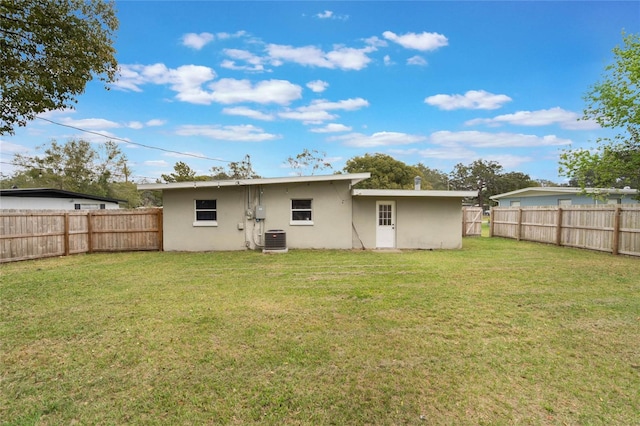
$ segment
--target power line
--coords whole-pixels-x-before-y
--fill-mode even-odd
[[[177,154],[190,157],[226,163],[231,163],[231,161],[218,159],[199,155],[181,152],[134,142],[118,137],[114,137],[97,132],[84,129],[74,126],[57,122],[49,119],[38,116],[35,117],[39,119],[50,123],[56,125],[69,128],[83,132],[103,137],[107,139],[115,140],[130,144],[135,146],[139,146],[144,148],[157,150],[169,153]]]

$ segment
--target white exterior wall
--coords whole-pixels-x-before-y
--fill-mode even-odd
[[[287,248],[325,248],[348,249],[352,247],[351,234],[351,206],[350,181],[337,181],[321,182],[297,182],[256,186],[231,186],[165,190],[163,194],[163,215],[164,251],[205,251],[253,249],[260,248],[264,240],[264,233],[272,228],[286,231]],[[215,199],[217,210],[217,226],[195,226],[195,199]],[[292,223],[291,218],[291,199],[312,199],[312,224]],[[253,217],[257,204],[263,205],[266,216],[264,220],[257,220]]]
[[[396,201],[396,248],[403,249],[458,249],[462,247],[462,207],[460,198],[414,197],[353,197],[353,220],[355,229],[353,233],[353,247],[371,249],[376,247],[376,226],[377,220],[376,201]]]
[[[165,251],[202,251],[225,250],[241,250],[246,248],[244,230],[238,228],[238,223],[245,224],[245,187],[226,187],[221,189],[211,188],[167,190],[163,194],[163,245]],[[194,226],[195,218],[195,203],[196,199],[217,199],[217,226]]]
[[[350,190],[350,181],[339,180],[328,182],[303,182],[281,185],[271,185],[263,187],[262,202],[266,209],[266,219],[261,225],[263,231],[274,229],[280,229],[286,231],[287,246],[291,248],[320,249],[348,249],[352,248],[351,235],[351,224],[352,210]],[[291,223],[291,199],[312,199],[312,225]]]
[[[75,210],[75,204],[79,204],[95,206],[96,209],[99,209],[101,204],[105,204],[105,209],[120,209],[117,203],[80,198],[75,198],[71,199],[67,198],[31,197],[24,197],[4,196],[0,198],[0,209],[36,210]]]

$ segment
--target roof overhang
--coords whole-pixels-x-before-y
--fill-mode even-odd
[[[247,179],[199,181],[168,183],[161,183],[137,184],[138,190],[172,190],[183,189],[206,188],[215,188],[231,186],[249,186],[298,183],[324,182],[337,181],[351,181],[351,186],[370,177],[370,173],[365,173],[307,176],[285,177],[269,178]]]
[[[493,200],[496,200],[518,196],[519,197],[548,196],[563,195],[576,195],[585,194],[606,196],[609,195],[636,195],[639,190],[624,188],[626,189],[612,188],[585,188],[585,189],[574,187],[530,187],[488,197]]]
[[[434,190],[400,190],[378,189],[352,189],[352,196],[357,197],[403,197],[426,198],[458,198],[460,199],[470,197],[477,197],[477,191],[456,191]]]
[[[98,201],[109,202],[117,204],[126,202],[127,200],[104,197],[88,194],[86,194],[69,191],[52,188],[18,188],[16,189],[4,189],[0,190],[0,196],[5,197],[39,198],[50,198],[69,199],[80,198]]]

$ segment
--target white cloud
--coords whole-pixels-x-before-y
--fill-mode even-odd
[[[126,127],[133,129],[141,129],[145,127],[155,127],[164,125],[165,121],[157,119],[153,119],[151,120],[146,121],[148,122],[143,123],[139,121],[133,121],[126,123]]]
[[[179,93],[177,97],[181,100],[198,103],[206,103],[206,100],[202,99],[203,92],[201,88],[201,85],[214,79],[216,75],[213,69],[204,66],[188,65],[181,66],[175,69],[167,68],[162,62],[150,65],[141,65],[137,64],[129,65],[121,65],[120,70],[120,78],[113,84],[117,88],[141,92],[141,85],[150,84],[162,85],[166,84],[170,85],[171,89]]]
[[[166,122],[165,120],[157,119],[151,119],[145,123],[146,126],[151,127],[156,127],[164,125]]]
[[[553,135],[542,136],[502,132],[500,133],[493,133],[474,131],[463,131],[459,132],[443,131],[439,131],[431,134],[430,141],[436,144],[449,147],[453,146],[464,145],[471,146],[477,148],[514,148],[529,147],[570,145],[572,141],[568,139],[563,139]]]
[[[328,10],[323,11],[325,12],[319,13],[315,16],[321,19],[328,19],[332,18],[333,14],[333,12]]]
[[[306,107],[301,107],[300,110],[345,110],[350,111],[357,110],[361,108],[369,106],[369,102],[362,98],[349,98],[351,99],[342,100],[335,102],[324,100],[316,100],[312,101],[310,105]]]
[[[167,161],[163,160],[148,160],[143,162],[143,165],[147,166],[160,167],[164,167],[169,166],[169,163]]]
[[[334,140],[341,141],[346,146],[364,148],[370,148],[388,146],[405,145],[420,142],[426,139],[424,136],[407,134],[398,132],[378,132],[370,135],[367,135],[359,133],[352,133],[347,135],[330,138],[330,140]]]
[[[16,144],[8,142],[4,140],[0,139],[0,153],[4,154],[7,153],[25,153],[30,151],[30,149],[21,145]]]
[[[291,110],[285,111],[278,113],[278,116],[282,118],[301,121],[305,124],[319,124],[323,122],[336,119],[338,116],[323,110],[303,110],[300,109],[296,110]]]
[[[334,46],[332,51],[326,52],[314,46],[295,47],[285,45],[269,44],[266,49],[272,64],[276,66],[281,65],[285,61],[296,63],[300,65],[332,69],[355,70],[360,70],[366,67],[371,61],[367,54],[376,50],[376,47],[371,46],[359,49],[346,47],[341,45]]]
[[[228,39],[235,38],[243,37],[247,35],[247,31],[241,30],[234,33],[221,32],[216,34],[216,35],[219,40],[224,40]]]
[[[329,83],[326,82],[321,80],[310,81],[306,86],[315,93],[320,93],[325,91],[329,86]]]
[[[470,163],[481,158],[487,161],[496,161],[506,169],[513,169],[524,163],[533,161],[532,157],[524,156],[520,156],[509,154],[499,154],[483,153],[481,157],[477,152],[461,146],[442,148],[414,149],[405,150],[391,149],[388,153],[404,156],[409,156],[413,158],[418,157],[435,160],[448,160],[466,163]]]
[[[323,127],[311,129],[310,131],[316,133],[337,133],[351,131],[352,127],[341,124],[335,123],[330,123]]]
[[[184,151],[183,153],[173,152],[168,152],[163,154],[163,156],[174,158],[185,158],[192,159],[195,157],[202,157],[202,158],[206,157],[203,153],[199,152],[189,151]]]
[[[242,116],[258,120],[267,121],[271,121],[275,118],[273,115],[264,113],[247,107],[239,106],[241,107],[237,107],[225,108],[222,111],[224,114],[238,116]]]
[[[285,111],[278,113],[278,116],[282,118],[302,121],[305,124],[317,124],[336,119],[338,116],[329,112],[334,110],[353,111],[364,107],[369,106],[369,102],[362,98],[355,98],[334,102],[322,99],[313,101],[308,105]]]
[[[214,40],[214,35],[206,32],[199,33],[201,34],[191,33],[185,34],[182,38],[183,45],[194,49],[199,50],[203,48],[207,44]]]
[[[394,63],[389,55],[385,55],[383,59],[385,65],[388,66],[393,65]]]
[[[316,18],[321,19],[345,20],[349,19],[348,18],[348,15],[338,15],[334,13],[335,12],[328,10],[326,10],[322,12],[315,15]]]
[[[407,60],[407,65],[423,66],[427,66],[428,62],[422,57],[418,55],[412,57]]]
[[[266,80],[253,84],[248,80],[223,79],[213,82],[216,75],[212,69],[204,66],[186,65],[173,69],[169,69],[163,64],[145,65],[122,65],[121,70],[121,77],[115,86],[126,90],[141,91],[141,86],[147,84],[168,85],[173,91],[177,92],[176,98],[181,101],[196,104],[208,105],[214,102],[226,104],[241,102],[254,102],[262,104],[273,103],[281,105],[285,105],[302,96],[302,88],[285,80]],[[202,88],[207,82],[211,82],[206,88]]]
[[[440,94],[427,97],[424,102],[430,105],[435,106],[442,110],[467,109],[483,109],[488,110],[500,108],[504,104],[512,100],[510,97],[502,94],[498,95],[487,92],[483,90],[471,90],[462,95],[458,94],[450,95]]]
[[[88,130],[96,130],[112,128],[118,128],[122,127],[119,123],[112,121],[104,119],[96,118],[82,119],[74,120],[69,118],[65,118],[60,120],[62,124]]]
[[[221,63],[221,67],[234,70],[238,70],[256,72],[261,72],[265,71],[264,64],[265,59],[248,51],[239,49],[224,49],[223,52],[233,60],[225,60]],[[249,65],[236,65],[236,60],[243,61]]]
[[[280,138],[280,136],[264,132],[261,128],[250,125],[231,126],[209,125],[183,125],[178,128],[176,134],[183,136],[202,136],[217,140],[247,142],[259,142],[272,140]]]
[[[210,94],[211,101],[227,104],[245,102],[253,102],[261,104],[267,104],[272,103],[280,105],[285,105],[302,97],[302,88],[285,80],[267,80],[258,82],[254,85],[248,80],[222,79],[211,84],[210,88],[214,90]]]
[[[366,45],[367,45],[374,48],[384,47],[388,46],[388,43],[384,40],[383,40],[376,36],[374,36],[367,38],[363,39]]]
[[[400,45],[408,49],[411,49],[423,51],[432,51],[448,45],[448,38],[441,34],[424,32],[419,34],[413,33],[407,33],[403,35],[398,35],[390,31],[384,31],[383,37]]]
[[[559,107],[555,107],[550,109],[533,111],[519,111],[515,113],[500,115],[493,118],[485,119],[479,119],[469,120],[464,124],[468,125],[485,124],[491,126],[495,126],[503,124],[507,124],[527,126],[544,126],[556,124],[565,129],[574,130],[582,130],[597,129],[600,127],[595,121],[587,120],[578,120],[581,116],[574,112],[565,110]]]

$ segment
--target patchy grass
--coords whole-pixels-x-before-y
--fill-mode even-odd
[[[3,424],[27,425],[88,424],[377,424],[640,424],[640,259],[500,239],[466,238],[463,250],[386,253],[355,251],[292,251],[281,256],[252,252],[224,253],[137,253],[84,255],[0,265],[0,336],[2,373],[0,415]]]

